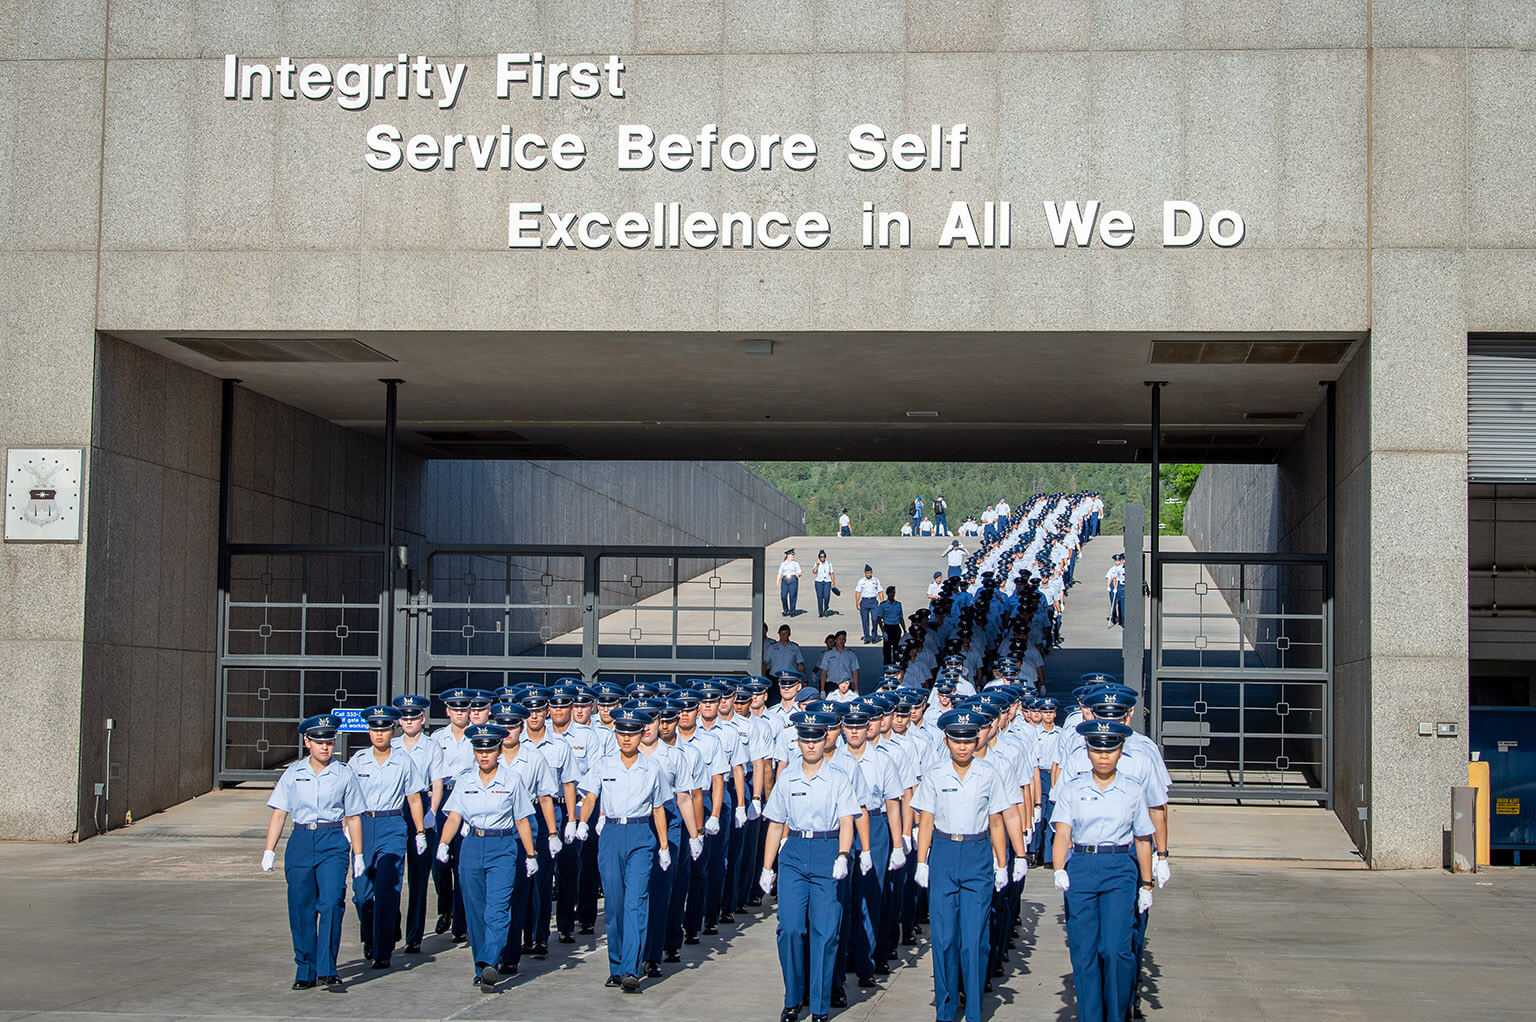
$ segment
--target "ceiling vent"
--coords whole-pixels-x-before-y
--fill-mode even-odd
[[[1244,413],[1244,419],[1251,421],[1273,421],[1279,422],[1300,420],[1304,414],[1300,412],[1288,412],[1268,411],[1266,412],[1250,412]]]
[[[1337,364],[1349,353],[1352,342],[1345,340],[1307,341],[1220,341],[1156,340],[1151,343],[1150,364],[1220,365]]]
[[[221,363],[324,363],[335,364],[358,363],[389,363],[395,360],[353,338],[287,339],[187,337],[168,337],[167,340],[194,353]]]

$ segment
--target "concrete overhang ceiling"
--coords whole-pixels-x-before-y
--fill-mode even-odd
[[[217,377],[239,377],[243,386],[341,425],[378,436],[383,427],[384,378],[398,378],[401,446],[427,457],[501,458],[1062,461],[1146,461],[1150,453],[1150,395],[1146,380],[1168,381],[1162,400],[1164,460],[1270,462],[1295,439],[1324,399],[1320,381],[1337,379],[1356,350],[1356,338],[1338,335],[1207,335],[1126,333],[805,333],[353,332],[298,334],[217,332],[162,334],[142,332],[115,335]]]

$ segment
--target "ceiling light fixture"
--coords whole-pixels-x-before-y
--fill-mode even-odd
[[[910,418],[935,418],[939,417],[939,412],[935,411],[907,411],[905,415]]]
[[[768,339],[750,338],[743,341],[745,354],[771,356],[773,352],[774,342]]]

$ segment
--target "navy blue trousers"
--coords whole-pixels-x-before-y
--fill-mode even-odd
[[[407,845],[407,828],[403,817],[369,817],[361,816],[365,873],[354,881],[353,899],[358,911],[362,943],[371,950],[373,959],[384,961],[391,960],[400,911],[400,899]]]
[[[812,1015],[829,1015],[833,973],[841,910],[837,889],[840,883],[832,879],[833,862],[837,854],[838,838],[791,838],[784,845],[778,861],[778,922],[776,940],[785,989],[784,1007],[797,1007],[808,998]]]
[[[604,913],[610,975],[640,975],[649,914],[649,895],[651,871],[655,862],[658,843],[649,821],[628,824],[608,823],[605,827],[599,858],[604,894]]]
[[[1080,1022],[1122,1022],[1127,1015],[1135,973],[1132,937],[1135,926],[1138,867],[1134,856],[1070,854],[1066,866],[1071,885],[1064,896],[1067,913],[1067,934]]]
[[[346,881],[350,859],[350,842],[344,828],[314,831],[296,827],[290,834],[284,856],[289,922],[294,950],[297,981],[310,982],[323,975],[335,975],[345,903]]]
[[[935,1018],[940,1022],[954,1022],[961,982],[965,985],[967,1022],[980,1022],[989,938],[989,921],[993,891],[993,858],[989,839],[955,842],[935,836],[929,853],[929,908],[935,994]]]

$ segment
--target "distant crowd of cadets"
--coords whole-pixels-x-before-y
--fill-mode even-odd
[[[335,984],[348,866],[370,968],[388,969],[395,949],[418,954],[425,934],[429,871],[437,892],[436,932],[471,945],[474,983],[487,992],[518,971],[521,955],[547,956],[551,922],[562,945],[593,932],[602,893],[610,985],[633,994],[700,940],[772,894],[777,900],[777,943],[785,990],[781,1022],[794,1022],[807,1007],[815,1022],[847,1003],[844,976],[872,988],[929,923],[937,1022],[980,1022],[983,994],[1005,971],[1019,929],[1022,892],[1029,867],[1051,862],[1064,901],[1080,1018],[1108,1022],[1139,1016],[1134,994],[1152,887],[1167,882],[1167,774],[1156,746],[1127,725],[1137,693],[1104,675],[1085,676],[1068,719],[1057,727],[1058,701],[1042,693],[1040,664],[1054,642],[1055,620],[1036,569],[1064,573],[1098,525],[1092,495],[1036,497],[950,580],[942,597],[914,616],[907,641],[875,691],[847,701],[829,699],[794,669],[773,676],[584,685],[579,679],[442,693],[449,725],[426,734],[427,696],[407,695],[364,711],[370,743],[343,765],[332,758],[339,719],[319,714],[299,726],[306,755],[285,770],[274,791],[262,869],[271,871],[285,820],[294,823],[284,859],[298,989]]]

